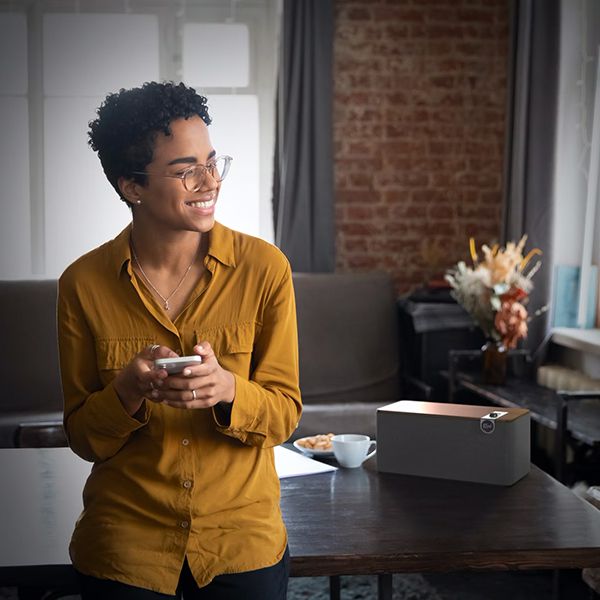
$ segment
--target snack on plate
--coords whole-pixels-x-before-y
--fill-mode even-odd
[[[297,443],[301,446],[307,449],[312,450],[331,450],[332,446],[331,438],[336,434],[332,433],[328,433],[326,434],[320,434],[313,436],[300,439]]]

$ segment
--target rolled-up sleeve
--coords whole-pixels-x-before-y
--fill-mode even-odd
[[[218,430],[249,445],[263,447],[275,446],[287,440],[297,426],[302,409],[299,385],[298,360],[298,338],[295,299],[290,267],[286,260],[286,268],[266,298],[263,312],[262,325],[254,341],[252,361],[252,371],[249,379],[234,373],[236,388],[235,397],[227,424],[222,410],[214,409],[214,415]]]

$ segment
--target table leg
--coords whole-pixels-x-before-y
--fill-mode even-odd
[[[562,587],[561,582],[563,579],[561,576],[561,570],[557,569],[553,571],[552,586],[552,600],[561,600],[562,596]]]
[[[378,577],[378,600],[392,600],[393,588],[393,578],[392,574],[379,574]]]
[[[330,600],[340,600],[340,576],[329,576],[330,590]]]
[[[566,398],[558,393],[559,403],[557,410],[557,426],[555,442],[555,477],[560,483],[565,483],[566,449],[567,430],[568,408],[568,403]]]

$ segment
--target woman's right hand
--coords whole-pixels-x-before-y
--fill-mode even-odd
[[[128,414],[133,417],[139,410],[145,397],[151,400],[159,394],[155,390],[163,386],[163,381],[168,375],[164,369],[154,370],[154,360],[160,358],[173,358],[178,356],[174,351],[165,346],[153,345],[145,348],[134,357],[129,364],[118,373],[113,382],[114,389]]]

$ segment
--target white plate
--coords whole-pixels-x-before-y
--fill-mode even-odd
[[[305,447],[297,443],[307,438],[301,438],[293,442],[293,446],[304,454],[311,456],[325,457],[334,456],[333,450],[328,450],[316,449]]]

